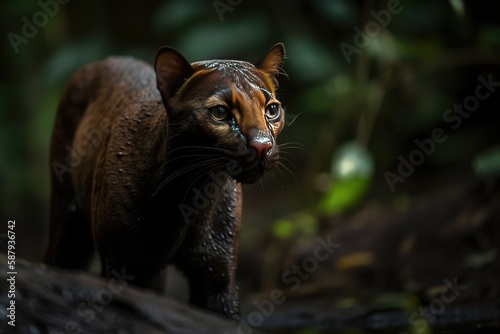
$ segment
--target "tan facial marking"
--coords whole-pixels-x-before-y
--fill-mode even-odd
[[[254,130],[267,131],[267,125],[264,113],[266,103],[266,99],[263,93],[260,89],[255,89],[250,92],[242,92],[235,87],[231,87],[232,97],[232,111],[241,130],[244,135],[248,135]]]

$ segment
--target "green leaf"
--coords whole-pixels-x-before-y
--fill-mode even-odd
[[[480,153],[474,158],[473,163],[473,169],[477,175],[500,174],[500,146],[496,146]]]
[[[366,192],[370,184],[370,177],[358,176],[345,179],[341,179],[334,181],[332,185],[323,198],[320,203],[320,209],[323,213],[330,214],[340,213],[343,212],[354,205]]]
[[[340,146],[333,156],[331,166],[331,171],[334,181],[320,203],[320,210],[327,214],[331,214],[343,212],[358,202],[365,193],[370,184],[374,168],[373,158],[366,148],[355,142],[349,142]]]
[[[277,238],[286,239],[290,238],[295,232],[295,228],[293,223],[291,220],[287,219],[279,219],[274,223],[273,228],[273,235],[277,237]]]
[[[303,211],[301,211],[290,215],[289,217],[276,220],[273,225],[273,235],[278,238],[283,239],[288,239],[295,235],[315,235],[317,231],[318,224],[318,220],[315,216]]]

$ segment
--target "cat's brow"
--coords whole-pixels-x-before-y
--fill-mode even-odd
[[[260,87],[259,86],[260,91],[264,94],[266,101],[266,103],[273,98],[273,94],[264,88]]]
[[[247,81],[246,83],[249,87],[255,89],[253,90],[257,90],[261,91],[264,95],[267,101],[273,98],[273,93],[268,90],[261,85],[250,81]]]

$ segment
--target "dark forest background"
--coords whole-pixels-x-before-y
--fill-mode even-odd
[[[280,76],[279,97],[286,107],[287,124],[278,141],[303,148],[287,150],[286,170],[269,175],[259,184],[245,187],[239,275],[242,297],[287,284],[280,282],[280,273],[301,260],[317,236],[329,231],[342,250],[332,262],[336,271],[364,268],[381,260],[377,248],[359,247],[370,236],[353,234],[343,239],[334,229],[339,226],[356,229],[348,223],[364,213],[369,216],[371,235],[381,236],[370,245],[385,245],[387,223],[396,215],[408,214],[417,205],[429,208],[415,224],[424,226],[445,223],[437,214],[462,184],[495,180],[500,171],[500,86],[493,86],[487,99],[477,100],[477,87],[485,80],[500,82],[500,18],[496,1],[426,0],[377,1],[373,0],[211,1],[182,0],[170,1],[21,1],[7,0],[0,4],[0,25],[2,32],[0,74],[0,233],[6,233],[8,219],[16,219],[17,256],[36,262],[41,260],[47,229],[50,163],[47,152],[58,101],[68,77],[83,64],[112,55],[130,55],[152,63],[159,46],[167,45],[176,48],[190,61],[214,58],[232,58],[257,62],[275,42],[283,42],[288,53],[284,68],[288,76]],[[472,267],[498,263],[498,229],[487,228],[483,234],[487,241],[474,241],[474,249],[463,257]],[[417,290],[407,274],[401,283],[391,285],[392,271],[368,280],[383,279],[382,291],[394,290],[412,293]],[[436,254],[446,253],[448,242],[435,242],[435,230],[427,229],[421,234],[436,252],[421,261],[434,261]],[[457,104],[467,104],[472,111],[464,117],[449,111]],[[441,281],[453,278],[458,269],[453,267],[445,274],[428,273]],[[464,195],[453,202],[458,211],[475,199]],[[335,281],[335,287],[344,286],[331,275],[317,276],[315,283]],[[432,141],[426,153],[417,143]],[[435,267],[451,265],[446,256]],[[464,224],[473,223],[476,216],[471,215]],[[499,292],[492,291],[488,296],[497,298]],[[496,215],[488,223],[498,225]],[[437,128],[439,140],[432,139]],[[477,215],[491,212],[478,210]]]

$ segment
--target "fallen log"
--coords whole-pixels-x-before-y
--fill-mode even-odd
[[[60,333],[73,334],[80,333],[105,334],[164,333],[180,334],[185,333],[238,333],[238,324],[224,319],[208,312],[174,300],[156,295],[152,292],[137,288],[127,283],[127,272],[116,273],[115,278],[105,279],[88,273],[62,270],[33,263],[20,259],[16,260],[15,269],[17,274],[9,274],[6,254],[0,253],[0,333]]]

